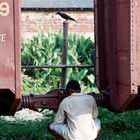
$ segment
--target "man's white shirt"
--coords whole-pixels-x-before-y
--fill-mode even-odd
[[[52,125],[51,123],[51,129],[55,130],[56,131],[60,134],[67,140],[94,140],[97,136],[97,132],[99,128],[100,130],[100,122],[97,118],[98,114],[98,109],[94,97],[90,95],[79,93],[73,93],[73,94],[65,98],[60,104],[54,121]]]

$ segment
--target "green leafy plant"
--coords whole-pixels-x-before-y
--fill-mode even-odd
[[[32,38],[32,39],[22,43],[22,65],[36,65],[34,66],[50,65],[61,64],[62,50],[62,33],[61,31],[57,33],[53,33],[43,34],[42,32]],[[23,69],[22,71],[23,75],[23,91],[28,92],[40,92],[42,86],[42,91],[47,90],[47,91],[53,88],[59,88],[60,86],[60,82],[61,70],[60,68],[50,69],[51,68],[46,69],[42,68],[38,69],[31,69],[27,68],[29,69]],[[91,38],[86,38],[83,36],[70,33],[68,37],[68,59],[67,61],[68,65],[79,64],[77,65],[84,64],[92,64],[93,60],[92,62],[91,56],[93,56],[94,50],[94,43],[89,39]],[[91,82],[91,74],[93,78],[94,76],[94,68],[88,68],[90,69],[84,68],[85,69],[79,68],[70,68],[72,69],[67,69],[67,80],[71,79],[75,79],[82,82],[81,83],[84,91],[85,90],[90,90],[92,91],[96,88],[92,80]]]

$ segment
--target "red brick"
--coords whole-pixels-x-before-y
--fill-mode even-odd
[[[58,32],[58,31],[63,29],[63,21],[64,21],[59,15],[55,15],[56,12],[52,12],[34,11],[22,11],[21,16],[21,28],[22,38],[27,37],[23,35],[30,34],[32,34],[31,35],[39,32],[42,30],[46,33],[50,31],[50,30],[53,32]],[[66,13],[73,17],[74,18],[79,22],[77,23],[76,23],[72,21],[69,22],[69,32],[80,33],[82,33],[93,34],[94,30],[94,13],[91,11],[67,11]]]

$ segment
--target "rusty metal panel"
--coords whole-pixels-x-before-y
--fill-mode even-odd
[[[21,97],[21,78],[20,59],[20,47],[19,24],[19,19],[20,9],[19,0],[1,0],[0,3],[0,92],[0,100],[3,101],[3,105],[0,106],[0,112],[1,114],[14,113],[14,112],[18,106],[19,101]],[[7,106],[7,108],[4,113],[3,109],[4,107],[4,106]],[[12,99],[11,100],[11,101],[8,100]],[[7,91],[8,89],[8,93]]]
[[[135,44],[136,42],[136,62],[137,60],[136,64],[137,68],[136,66],[137,72],[137,83],[140,87],[140,73],[139,75],[140,71],[140,1],[139,0],[135,0],[133,3],[133,9],[135,10],[133,10],[135,13],[135,34],[137,35],[134,36],[136,40]]]
[[[96,72],[96,80],[97,86],[101,89],[99,90],[105,89],[107,85],[106,70],[105,52],[105,49],[103,49],[105,46],[105,35],[104,37],[105,33],[103,32],[105,32],[104,21],[105,23],[104,16],[104,1],[102,0],[96,0],[94,1],[95,11],[95,17],[94,15],[95,21],[95,30],[94,28],[96,41],[95,44],[96,42],[96,62],[95,60],[96,64],[95,63],[96,70],[95,68]]]
[[[109,0],[105,0],[101,2],[100,0],[96,0],[97,5],[97,9],[102,7],[99,5],[101,4],[103,9],[102,9],[100,14],[100,18],[96,18],[97,21],[96,21],[98,27],[98,24],[102,24],[102,29],[103,31],[97,27],[97,33],[99,34],[96,34],[98,39],[96,41],[98,45],[96,46],[100,51],[97,52],[99,57],[99,63],[97,67],[101,69],[98,74],[100,77],[99,82],[101,85],[100,79],[106,79],[107,83],[107,87],[105,87],[110,89],[110,94],[111,104],[116,111],[122,111],[122,110],[127,108],[127,107],[136,96],[138,93],[138,84],[137,80],[138,76],[137,70],[138,68],[138,64],[137,66],[138,61],[136,56],[136,52],[139,48],[136,42],[139,39],[136,39],[136,27],[138,27],[136,20],[138,20],[139,19],[135,17],[138,16],[138,8],[139,7],[137,2],[133,0],[115,0],[111,1]],[[99,43],[100,39],[105,41],[103,43]],[[100,36],[99,35],[101,31],[104,35]],[[99,17],[98,13],[96,13],[95,17]],[[104,73],[105,77],[102,77],[102,73]],[[103,21],[103,24],[98,22],[102,22],[101,17]],[[103,64],[106,66],[99,66]],[[102,62],[100,64],[100,61],[104,61]],[[103,57],[104,59],[101,58]]]

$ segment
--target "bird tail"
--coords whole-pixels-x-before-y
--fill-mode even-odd
[[[71,20],[76,21],[74,22],[79,23],[74,19]]]

